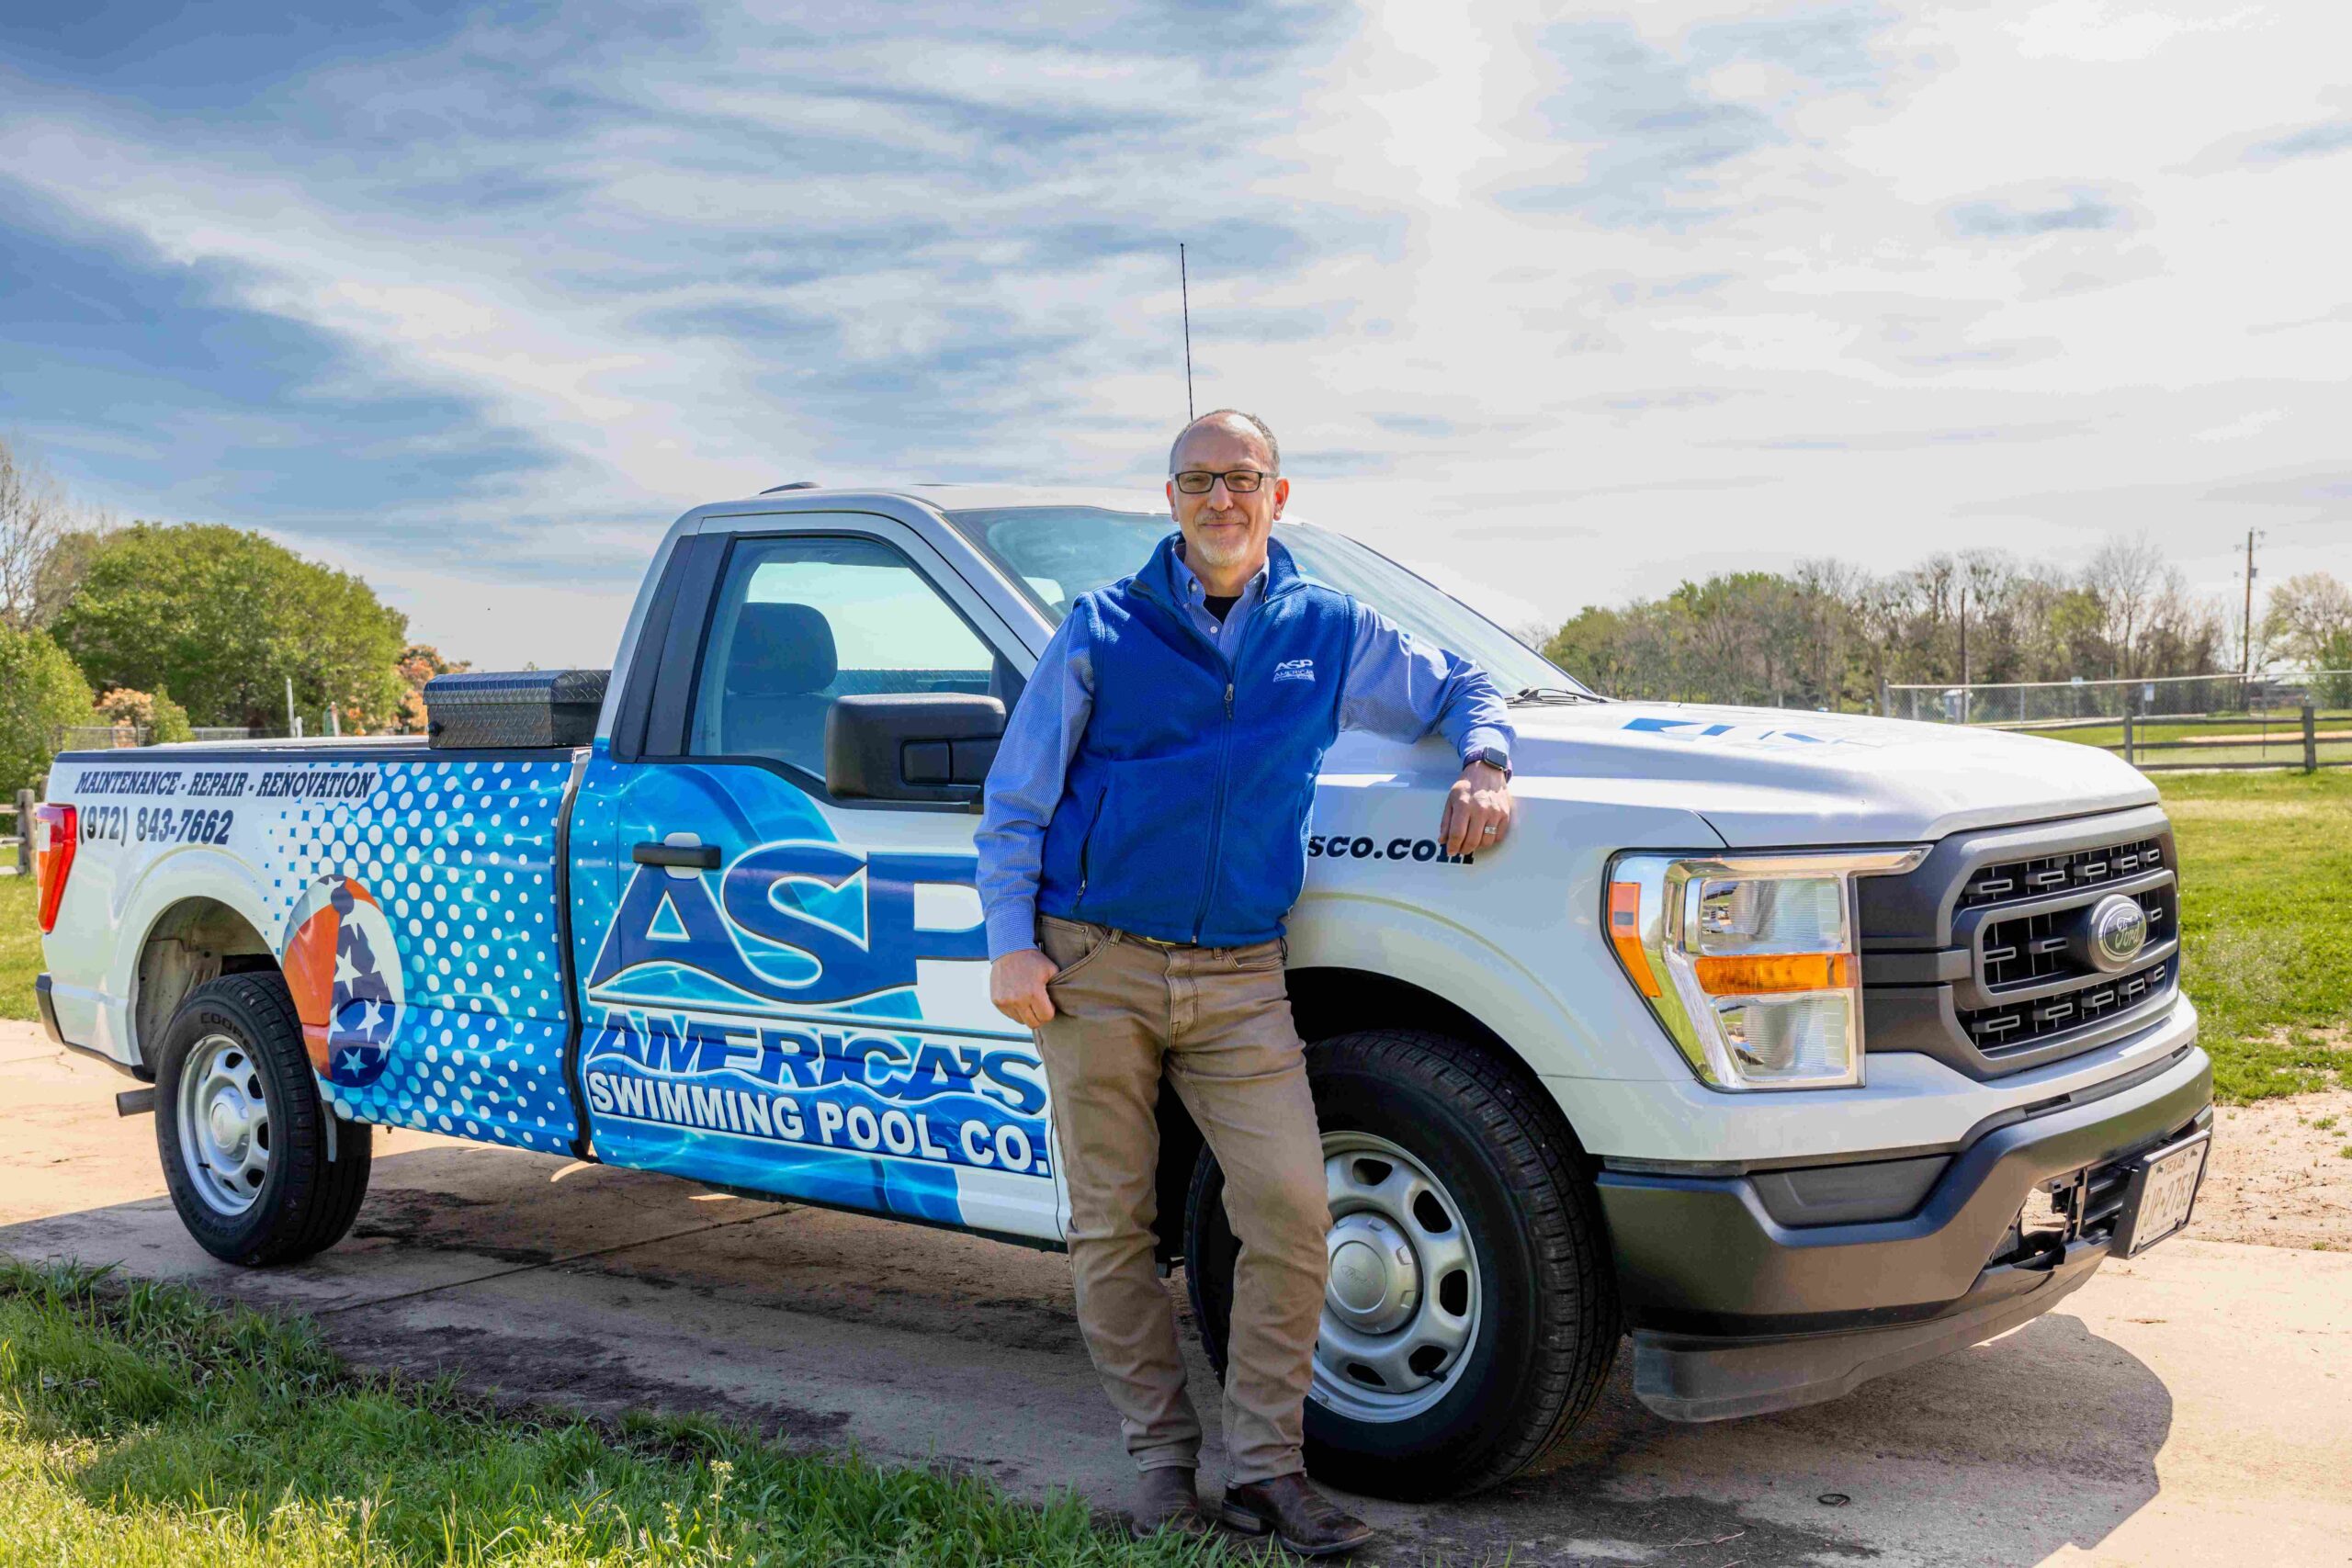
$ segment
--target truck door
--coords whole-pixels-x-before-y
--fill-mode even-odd
[[[1011,630],[914,528],[897,519],[847,512],[741,520],[775,530],[696,536],[680,549],[647,620],[616,724],[582,783],[573,845],[605,845],[601,864],[583,857],[575,867],[574,946],[585,1005],[575,1080],[599,1158],[745,1189],[1023,1237],[1058,1235],[1045,1077],[1030,1037],[988,1005],[985,938],[973,879],[976,814],[968,803],[840,800],[827,790],[826,722],[839,698],[865,694],[1018,694]]]

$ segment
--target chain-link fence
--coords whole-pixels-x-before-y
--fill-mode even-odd
[[[2352,765],[2352,671],[2310,671],[2245,676],[2215,676],[1961,686],[1889,685],[1882,709],[1892,716],[2025,731],[2110,750],[2146,772],[2229,769],[2316,769]]]
[[[2058,728],[2075,723],[2116,722],[2123,718],[2250,714],[2299,709],[2307,703],[2321,710],[2352,709],[2352,670],[2317,670],[2259,673],[2026,682],[1892,683],[1883,688],[1882,712],[1888,716],[1927,721],[2016,727]]]
[[[55,750],[62,751],[138,748],[152,743],[152,726],[128,724],[112,726],[71,726],[61,728]],[[243,727],[193,727],[191,736],[197,742],[228,742],[267,738],[283,732]]]

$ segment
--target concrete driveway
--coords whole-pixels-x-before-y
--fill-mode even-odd
[[[967,1465],[1026,1495],[1067,1485],[1115,1507],[1128,1473],[1075,1326],[1064,1258],[942,1232],[714,1194],[676,1180],[399,1133],[379,1136],[373,1189],[350,1239],[309,1265],[263,1273],[227,1269],[186,1238],[162,1190],[149,1118],[117,1119],[111,1095],[130,1081],[48,1045],[33,1026],[0,1022],[0,1249],[24,1258],[75,1258],[316,1314],[339,1349],[358,1362],[456,1371],[503,1390],[605,1413],[633,1407],[715,1410],[802,1444],[855,1446],[875,1458]],[[2056,1312],[1991,1345],[1871,1384],[1846,1401],[1711,1428],[1670,1426],[1632,1400],[1624,1364],[1590,1420],[1540,1472],[1476,1499],[1435,1507],[1364,1505],[1389,1537],[1365,1562],[1627,1562],[1711,1568],[1792,1563],[2352,1563],[2352,1256],[2198,1240],[2193,1234],[2104,1272]],[[1218,1395],[1196,1356],[1194,1395],[1208,1414]]]

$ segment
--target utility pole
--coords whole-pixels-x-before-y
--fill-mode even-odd
[[[1968,640],[1968,585],[1964,579],[1960,588],[1959,609],[1959,625],[1962,682],[1961,723],[1969,723],[1972,694],[1971,671]]]
[[[2250,680],[2251,672],[2250,647],[2251,623],[2254,583],[2256,573],[2255,563],[2255,548],[2259,531],[2250,528],[2247,535],[2245,581],[2245,618],[2242,624],[2242,678]]]

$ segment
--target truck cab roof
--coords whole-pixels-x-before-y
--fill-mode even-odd
[[[1156,486],[1142,483],[1132,487],[1036,486],[982,481],[875,481],[834,484],[798,483],[736,500],[708,502],[685,514],[691,520],[767,514],[788,511],[890,508],[910,503],[937,512],[1018,507],[1093,509],[1132,513],[1165,511],[1164,493]]]

